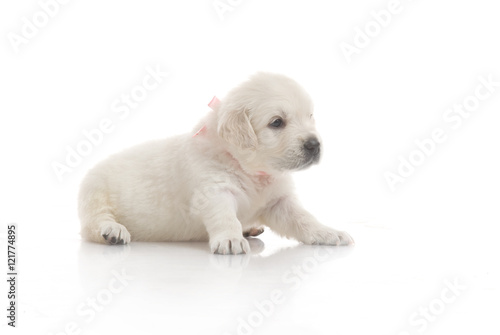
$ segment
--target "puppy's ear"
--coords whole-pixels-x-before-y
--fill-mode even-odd
[[[219,114],[217,130],[220,137],[227,142],[242,149],[249,149],[254,150],[257,146],[258,140],[247,114],[244,109],[240,109],[236,110],[232,109],[225,109],[224,107],[219,110]]]

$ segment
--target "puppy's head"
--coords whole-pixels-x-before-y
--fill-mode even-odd
[[[313,116],[313,105],[311,99],[301,86],[293,80],[282,75],[267,73],[258,73],[228,93],[218,109],[218,121],[217,130],[219,135],[228,145],[228,151],[249,171],[263,171],[269,173],[273,171],[300,170],[318,162],[320,157],[320,140],[315,128]]]

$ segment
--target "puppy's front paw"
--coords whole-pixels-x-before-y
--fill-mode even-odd
[[[126,227],[121,224],[114,222],[105,222],[101,224],[101,234],[106,241],[110,244],[126,244],[130,242],[131,236]]]
[[[233,254],[250,253],[250,249],[248,241],[242,236],[238,237],[229,237],[216,237],[210,239],[210,248],[213,253],[220,254]]]
[[[320,229],[311,233],[311,234],[304,242],[308,244],[331,245],[342,246],[349,245],[353,245],[354,241],[352,237],[347,233],[343,231],[339,231],[332,229]]]

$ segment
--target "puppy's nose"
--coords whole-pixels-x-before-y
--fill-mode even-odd
[[[306,140],[304,144],[304,149],[305,147],[306,151],[312,154],[316,154],[319,150],[320,144],[316,137],[312,137],[307,140]]]

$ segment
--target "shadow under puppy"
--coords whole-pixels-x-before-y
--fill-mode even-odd
[[[249,244],[244,236],[261,234],[263,226],[267,226],[279,234],[309,244],[344,245],[353,244],[353,240],[347,233],[335,230],[320,223],[300,205],[294,194],[290,172],[306,168],[320,161],[321,141],[314,124],[312,100],[300,85],[291,79],[282,75],[269,73],[257,73],[248,80],[232,90],[190,133],[162,140],[147,142],[111,156],[89,171],[82,183],[79,195],[79,214],[84,238],[100,243],[125,244],[131,241],[193,241],[208,240],[212,252],[226,254],[249,253]]]

